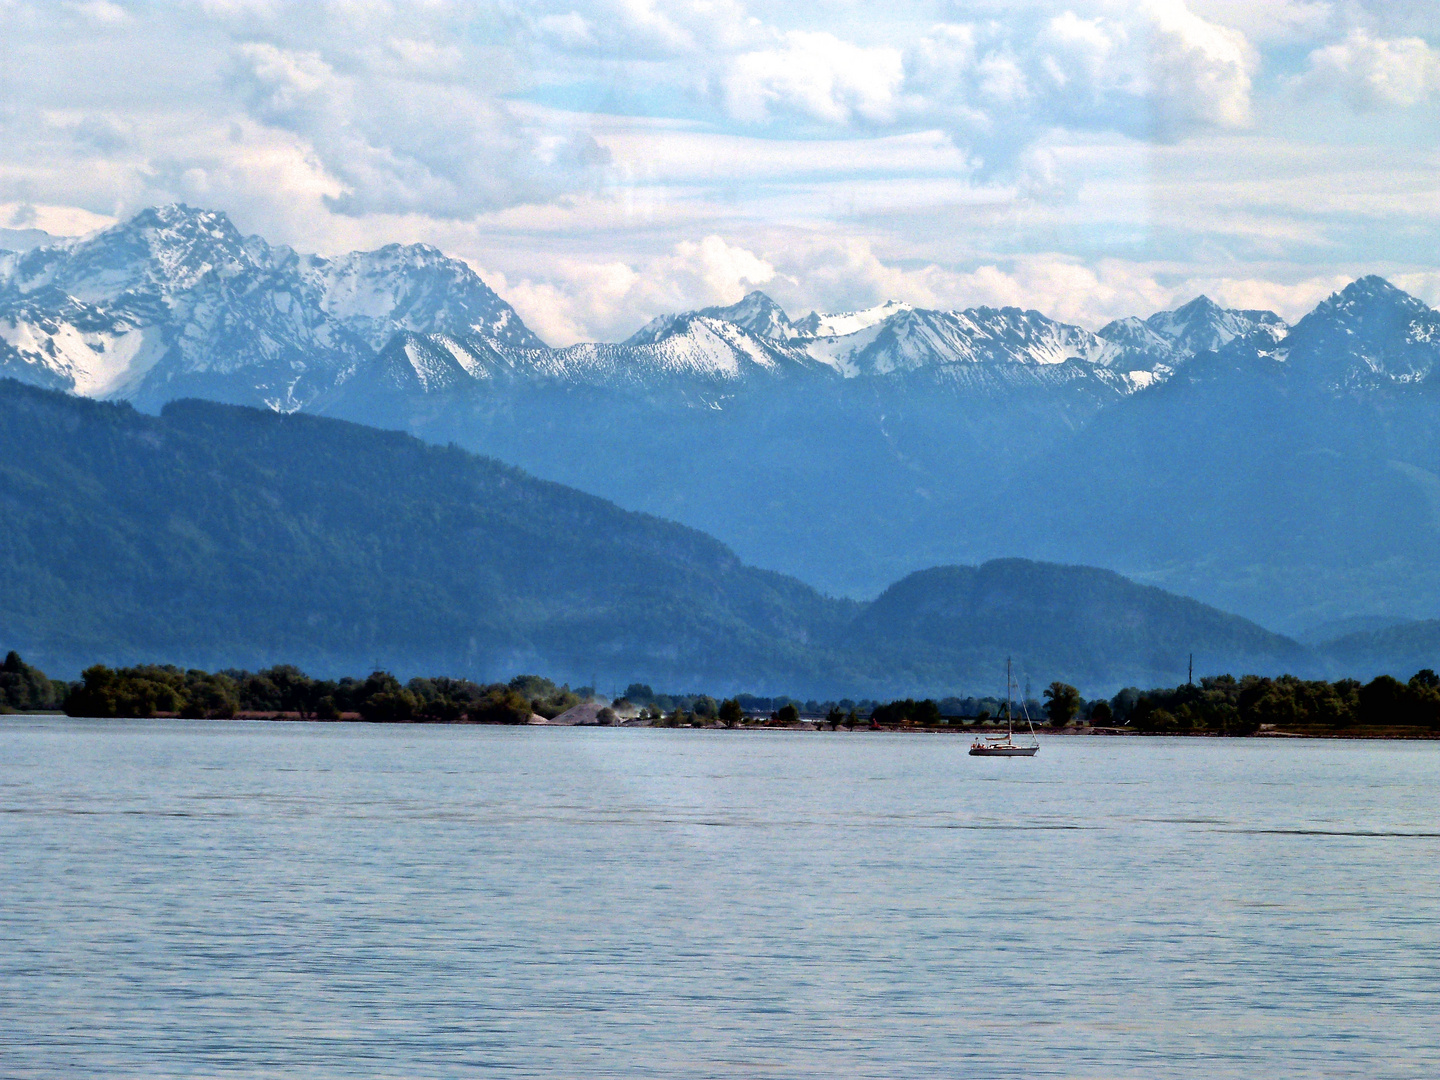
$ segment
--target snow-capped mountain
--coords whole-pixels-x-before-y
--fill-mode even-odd
[[[893,301],[863,310],[792,317],[761,291],[730,304],[658,317],[625,341],[548,348],[467,265],[425,245],[398,245],[331,258],[305,255],[241,234],[223,214],[166,205],[90,236],[0,253],[0,375],[151,409],[183,396],[329,414],[460,445],[635,508],[693,525],[730,543],[747,561],[798,575],[832,592],[865,595],[922,566],[1012,554],[1048,538],[1070,545],[1033,553],[1145,572],[1195,565],[1198,582],[1219,565],[1237,591],[1211,598],[1266,620],[1261,596],[1297,598],[1319,578],[1266,555],[1275,534],[1316,546],[1335,573],[1335,596],[1368,574],[1410,596],[1398,567],[1440,565],[1419,548],[1433,536],[1434,456],[1440,446],[1440,313],[1378,278],[1361,278],[1291,327],[1272,312],[1224,309],[1202,296],[1172,311],[1118,320],[1096,332],[1020,307],[931,310]],[[1378,522],[1363,547],[1344,547],[1356,521]],[[1407,562],[1388,562],[1401,531],[1413,541]],[[1015,491],[1013,505],[997,508],[997,491]],[[1317,461],[1334,473],[1317,484]]]
[[[768,355],[767,370],[810,361],[845,379],[869,377],[922,381],[965,391],[1088,380],[1122,395],[1164,379],[1187,358],[1263,328],[1276,338],[1284,335],[1285,324],[1275,313],[1226,310],[1202,296],[1177,310],[1114,322],[1098,333],[1053,320],[1032,309],[979,307],[956,311],[927,310],[892,301],[865,310],[832,314],[814,312],[794,322],[770,297],[756,290],[734,305],[656,318],[623,344],[632,347],[668,345],[674,354],[717,355],[712,342],[718,335],[727,342],[721,351]],[[720,329],[726,323],[747,333],[748,344]],[[737,373],[741,366],[727,361],[723,370]]]
[[[1435,368],[1440,315],[1378,278],[1364,278],[1322,304],[1292,331],[1274,312],[1224,309],[1203,295],[1176,309],[1113,322],[1096,332],[1017,307],[938,311],[890,301],[865,310],[791,317],[759,290],[733,304],[659,317],[620,344],[590,343],[550,350],[468,265],[426,245],[396,245],[334,258],[304,255],[239,232],[224,214],[172,205],[150,209],[95,235],[0,254],[0,371],[31,382],[153,406],[186,394],[277,408],[346,408],[344,398],[388,393],[434,395],[540,383],[639,390],[687,385],[706,400],[741,388],[803,379],[883,384],[898,393],[943,389],[963,395],[1083,387],[1096,404],[1166,380],[1194,355],[1253,343],[1337,386],[1417,381]]]
[[[379,352],[400,332],[441,334],[456,338],[480,336],[499,345],[516,349],[545,349],[545,344],[524,325],[515,312],[466,265],[427,245],[389,245],[372,252],[354,252],[333,260],[311,255],[300,261],[300,274],[318,290],[322,311]]]
[[[888,300],[868,309],[827,314],[812,312],[798,323],[795,328],[803,336],[812,338],[829,337],[841,337],[857,333],[882,322],[897,314],[911,309],[911,305],[892,300]]]
[[[735,304],[657,318],[618,346],[596,342],[550,350],[467,265],[425,245],[393,245],[334,258],[304,255],[240,233],[224,214],[175,205],[153,208],[96,235],[0,255],[0,371],[89,396],[131,399],[149,407],[186,394],[295,410],[383,392],[434,395],[533,381],[619,388],[691,384],[702,394],[783,379],[873,379],[992,394],[1018,388],[1086,385],[1100,400],[1162,381],[1184,358],[1265,327],[1279,337],[1285,326],[1273,313],[1226,311],[1202,297],[1173,312],[1114,323],[1097,334],[1019,307],[934,311],[892,301],[861,311],[810,314],[796,321],[758,290]]]
[[[1263,332],[1277,340],[1285,336],[1289,327],[1277,314],[1267,310],[1248,310],[1224,309],[1202,294],[1178,309],[1151,315],[1146,321],[1147,326],[1170,343],[1179,355],[1191,356],[1204,351],[1217,351],[1235,339]]]
[[[755,290],[733,305],[712,307],[700,310],[699,315],[715,318],[740,327],[754,336],[767,341],[788,342],[801,331],[790,323],[788,316],[778,304],[763,292]]]
[[[302,409],[376,360],[378,352],[400,331],[450,332],[503,348],[544,348],[509,307],[465,265],[425,246],[393,247],[332,260],[304,256],[239,233],[224,214],[174,205],[149,210],[92,236],[7,255],[0,263],[0,372],[90,396],[131,399],[151,406],[184,395]]]
[[[1359,388],[1418,383],[1431,377],[1440,365],[1440,313],[1377,276],[1366,276],[1326,299],[1303,318],[1273,352],[1274,357],[1334,388]]]

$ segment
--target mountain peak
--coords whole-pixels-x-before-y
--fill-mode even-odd
[[[1440,313],[1378,275],[1369,275],[1356,280],[1321,303],[1297,325],[1291,335],[1290,362],[1299,369],[1312,372],[1328,385],[1354,387],[1379,384],[1415,382],[1428,376],[1440,366]]]
[[[719,319],[737,325],[758,337],[774,341],[786,341],[793,336],[793,328],[787,314],[773,299],[760,290],[753,290],[734,305],[722,306],[712,306],[701,310],[698,314]]]
[[[1176,309],[1174,313],[1177,316],[1195,317],[1205,315],[1218,315],[1223,313],[1225,309],[1202,293],[1187,303]]]
[[[190,246],[209,243],[231,250],[241,249],[245,241],[242,235],[223,211],[198,209],[183,203],[172,203],[141,210],[129,219],[105,231],[102,235],[144,234],[152,237],[151,246],[155,248],[157,239],[161,246]]]
[[[1411,304],[1421,303],[1417,299],[1395,286],[1382,276],[1372,274],[1360,277],[1327,299],[1326,304],[1338,301],[1344,303],[1373,302]]]
[[[1411,317],[1434,313],[1424,302],[1400,289],[1379,275],[1368,275],[1357,279],[1319,304],[1303,321],[1322,320],[1329,322],[1361,322],[1381,318]]]
[[[1262,328],[1268,328],[1272,335],[1282,333],[1288,325],[1274,312],[1259,310],[1238,310],[1224,308],[1202,293],[1177,309],[1155,313],[1143,321],[1145,325],[1170,343],[1171,347],[1183,358],[1201,352],[1218,350],[1237,338],[1247,336]]]

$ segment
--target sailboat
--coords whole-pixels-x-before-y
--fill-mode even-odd
[[[1034,756],[1039,749],[1038,738],[1035,733],[1033,722],[1028,714],[1028,708],[1022,699],[1022,712],[1029,726],[1030,744],[1018,744],[1014,741],[1013,728],[1013,701],[1014,685],[1011,660],[1007,657],[1007,733],[1002,736],[977,736],[969,750],[969,756],[990,756],[1003,757]]]

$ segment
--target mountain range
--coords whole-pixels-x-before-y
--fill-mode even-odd
[[[633,681],[677,689],[852,698],[994,693],[1006,655],[1039,684],[1064,678],[1091,695],[1182,680],[1192,651],[1204,670],[1305,671],[1322,668],[1320,655],[1236,616],[1102,570],[1012,559],[910,574],[869,603],[828,597],[793,578],[747,566],[722,544],[690,528],[641,514],[461,450],[332,419],[188,400],[167,404],[158,416],[0,379],[0,566],[7,584],[0,594],[3,641],[51,674],[73,677],[88,663],[168,662],[205,668],[295,663],[317,674],[354,674],[380,665],[405,674],[452,674],[488,680],[533,670],[572,682],[624,687]]]
[[[97,234],[0,255],[0,375],[153,411],[182,396],[345,418],[468,448],[621,504],[698,528],[728,544],[745,563],[777,569],[831,594],[872,598],[901,576],[933,566],[1016,556],[1100,565],[1292,632],[1358,615],[1423,620],[1440,613],[1440,399],[1435,394],[1440,314],[1379,278],[1361,278],[1290,327],[1274,312],[1226,309],[1201,296],[1175,310],[1116,321],[1094,332],[1016,307],[929,311],[893,301],[865,311],[791,316],[758,291],[732,305],[658,317],[623,342],[548,348],[466,264],[420,244],[333,257],[308,256],[243,235],[220,212],[158,207]]]

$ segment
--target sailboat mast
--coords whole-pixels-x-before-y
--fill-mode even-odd
[[[1007,656],[1007,735],[1013,739],[1013,684],[1011,658]]]

